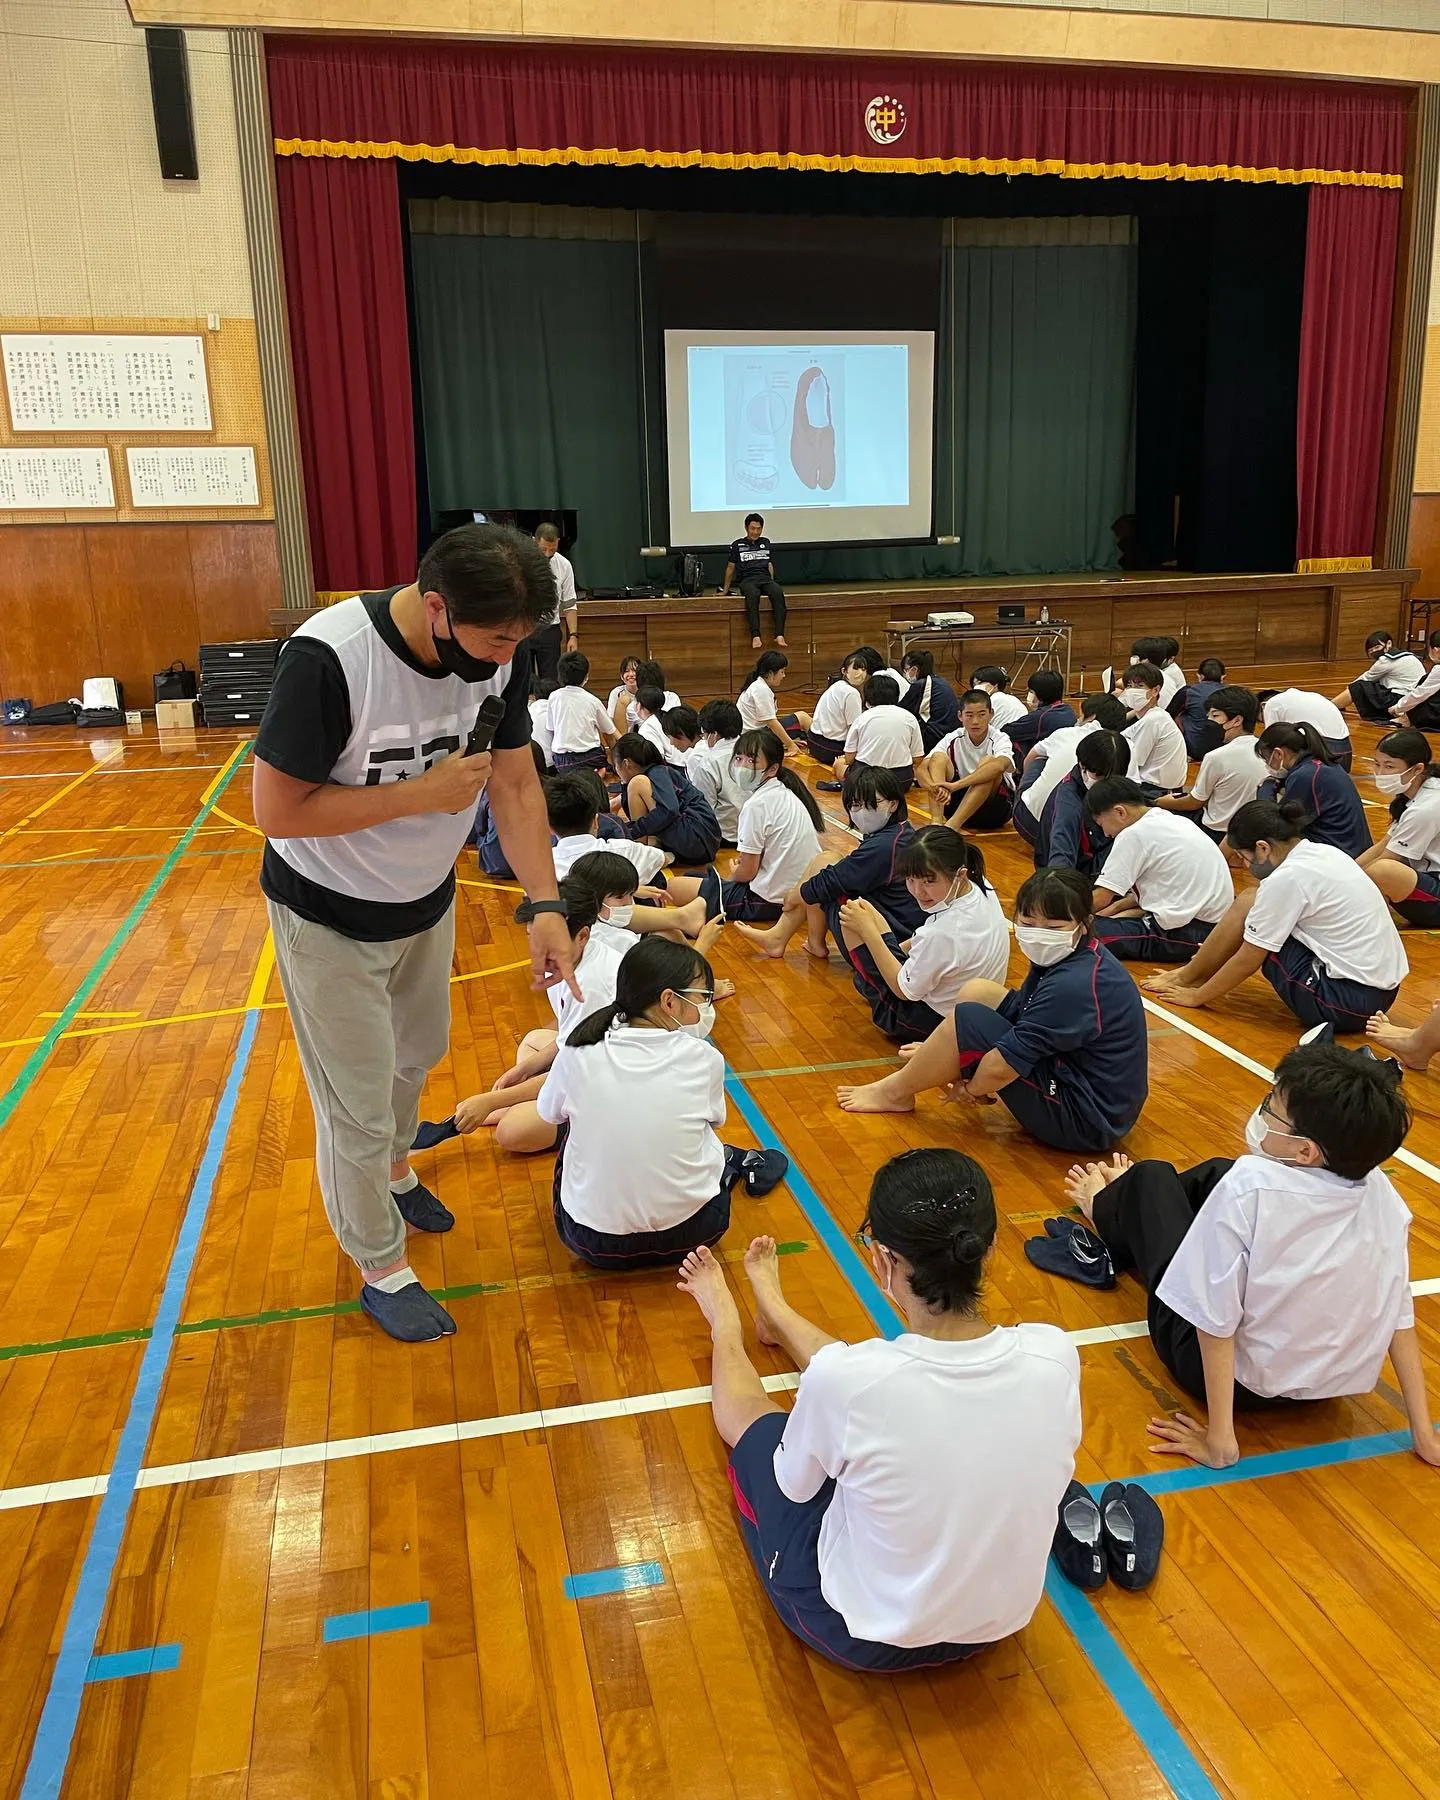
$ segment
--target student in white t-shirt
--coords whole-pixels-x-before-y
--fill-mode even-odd
[[[658,750],[666,766],[685,769],[685,758],[682,750],[672,742],[665,730],[664,719],[667,708],[667,698],[660,688],[641,687],[637,692],[635,706],[637,722],[635,730]]]
[[[1095,877],[1093,934],[1120,959],[1176,963],[1189,962],[1234,902],[1234,890],[1228,864],[1220,848],[1190,822],[1148,804],[1142,790],[1128,778],[1116,777],[1097,782],[1085,796],[1086,813],[1112,842],[1101,872]]]
[[[656,660],[627,656],[620,663],[620,683],[611,691],[606,704],[616,736],[637,728],[639,723],[637,696],[640,687],[650,687],[660,690],[663,696],[663,710],[680,704],[679,696],[666,687],[663,668]]]
[[[763,651],[742,687],[737,703],[744,730],[767,729],[774,735],[784,754],[794,747],[787,731],[796,724],[796,715],[789,715],[784,721],[778,716],[774,693],[784,685],[789,658],[780,650]]]
[[[1277,1066],[1274,1087],[1244,1127],[1247,1153],[1236,1160],[1216,1159],[1182,1172],[1161,1161],[1074,1167],[1065,1187],[1107,1244],[1117,1268],[1132,1267],[1149,1294],[1150,1342],[1180,1387],[1207,1406],[1204,1423],[1181,1411],[1149,1423],[1162,1449],[1211,1467],[1228,1467],[1240,1459],[1234,1411],[1372,1392],[1389,1355],[1404,1400],[1417,1456],[1440,1466],[1440,1434],[1435,1433],[1414,1322],[1408,1254],[1409,1211],[1380,1166],[1400,1147],[1410,1124],[1397,1065],[1328,1043],[1292,1049]]]
[[[679,1285],[696,1299],[712,1330],[712,1416],[730,1451],[729,1471],[743,1537],[765,1591],[783,1622],[809,1647],[848,1670],[895,1671],[954,1661],[1025,1628],[1040,1603],[1059,1504],[1072,1476],[1081,1427],[1078,1354],[1060,1330],[1048,1325],[991,1326],[980,1311],[980,1289],[997,1230],[991,1183],[975,1161],[953,1150],[916,1148],[876,1172],[863,1236],[876,1277],[906,1320],[902,1335],[844,1345],[798,1314],[783,1297],[773,1238],[756,1238],[745,1255],[760,1339],[783,1347],[802,1371],[793,1409],[787,1413],[769,1395],[745,1351],[740,1316],[720,1265],[706,1249],[686,1257]]]
[[[547,700],[547,724],[552,743],[554,766],[562,771],[577,767],[604,769],[617,735],[606,707],[584,686],[590,675],[590,660],[578,651],[563,653],[558,662],[558,683]]]
[[[1008,692],[1010,676],[1008,671],[997,665],[985,665],[972,670],[970,678],[970,688],[985,691],[990,695],[994,723],[1002,731],[1008,732],[1009,725],[1027,716],[1028,710],[1023,700]]]
[[[1157,668],[1162,678],[1161,706],[1166,709],[1172,697],[1188,684],[1186,676],[1179,663],[1180,643],[1171,635],[1140,637],[1131,644],[1130,667],[1122,673],[1128,682],[1138,664],[1147,663]]]
[[[1385,839],[1356,860],[1399,915],[1411,925],[1433,928],[1440,926],[1440,766],[1432,761],[1430,741],[1419,731],[1408,727],[1388,733],[1378,741],[1373,757],[1376,789],[1389,800],[1392,823]]]
[[[1312,725],[1326,745],[1337,764],[1349,773],[1352,767],[1352,743],[1346,719],[1333,701],[1318,693],[1294,687],[1260,696],[1263,727],[1278,723],[1306,723]]]
[[[1217,844],[1222,842],[1230,820],[1243,804],[1256,798],[1265,770],[1255,750],[1254,730],[1258,715],[1258,702],[1254,693],[1242,687],[1222,686],[1209,696],[1205,721],[1223,732],[1222,744],[1204,754],[1193,786],[1183,795],[1163,795],[1156,804],[1165,811],[1190,815]]]
[[[687,904],[698,895],[705,901],[709,922],[697,940],[702,951],[707,950],[724,919],[773,922],[781,917],[787,892],[798,884],[820,853],[823,819],[814,799],[798,775],[785,766],[775,733],[762,728],[744,731],[736,742],[733,766],[735,783],[747,796],[739,814],[737,844],[739,852],[731,879],[722,880],[713,869],[700,878],[676,877],[669,881],[669,891],[678,904]]]
[[[1008,735],[995,724],[990,695],[977,687],[960,696],[960,727],[943,737],[921,765],[920,780],[930,793],[932,808],[943,811],[944,820],[956,829],[993,830],[1008,824],[1013,810],[1014,778],[1013,746]]]
[[[1188,752],[1182,732],[1163,706],[1164,681],[1160,670],[1152,664],[1143,662],[1130,665],[1123,673],[1123,686],[1120,697],[1133,719],[1123,730],[1132,748],[1131,774],[1137,783],[1163,792],[1174,792],[1183,786],[1188,768]]]
[[[539,747],[547,768],[554,767],[553,740],[549,725],[549,697],[555,687],[552,682],[536,679],[533,696],[529,702],[532,742]]]
[[[745,1152],[726,1149],[716,1132],[726,1119],[724,1058],[708,1039],[714,1016],[714,979],[709,964],[691,945],[651,936],[627,950],[618,968],[613,1002],[590,1013],[558,1051],[535,1105],[539,1118],[558,1133],[552,1208],[557,1234],[569,1250],[594,1267],[613,1272],[676,1265],[688,1251],[717,1242],[729,1225],[731,1193]]]
[[[834,779],[817,783],[821,792],[843,791],[846,771],[853,766],[888,768],[907,790],[921,775],[925,758],[923,734],[917,717],[889,698],[889,684],[881,676],[868,677],[861,694],[862,710],[847,733],[842,754],[835,760]]]
[[[733,847],[738,833],[739,812],[747,795],[735,784],[733,765],[735,744],[744,729],[736,703],[725,699],[708,701],[698,714],[699,739],[687,756],[686,768],[692,782],[709,803],[721,830],[723,847]]]
[[[604,784],[596,785],[595,777],[585,771],[555,771],[544,778],[542,785],[550,828],[556,839],[552,851],[557,879],[563,878],[579,858],[600,848],[610,849],[634,864],[641,883],[652,884],[666,864],[666,853],[656,846],[618,836],[601,839],[596,830],[599,819],[597,803]]]
[[[986,883],[981,849],[947,825],[927,825],[918,830],[896,851],[896,867],[914,900],[928,916],[903,944],[883,912],[866,899],[850,899],[838,909],[839,947],[851,963],[855,988],[870,1006],[875,1024],[886,1036],[903,1043],[923,1039],[952,1012],[966,983],[976,979],[1003,984],[1009,966],[1010,930],[994,890]]]
[[[852,657],[843,667],[840,676],[829,684],[820,695],[813,713],[797,712],[796,721],[806,737],[806,747],[810,755],[826,766],[831,766],[842,752],[850,730],[862,711],[862,690],[870,672],[867,660]]]
[[[1409,969],[1406,954],[1383,896],[1364,871],[1339,848],[1306,840],[1308,816],[1299,803],[1255,800],[1242,807],[1231,821],[1226,842],[1241,854],[1259,886],[1241,893],[1188,967],[1169,976],[1155,975],[1143,984],[1171,1005],[1190,1007],[1212,1004],[1258,971],[1305,1027],[1329,1023],[1339,1032],[1363,1032],[1370,1017],[1388,1009]]]

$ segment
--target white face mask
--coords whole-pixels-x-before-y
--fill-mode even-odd
[[[1084,787],[1088,789],[1096,785],[1100,778],[1097,774],[1087,771],[1082,771],[1082,779]]]
[[[689,999],[697,1008],[697,1019],[689,1022],[677,1022],[678,1031],[698,1039],[708,1038],[713,1028],[715,1013],[713,1002],[708,998],[694,1000],[687,994],[681,997]]]
[[[1015,935],[1018,946],[1035,967],[1052,967],[1073,952],[1080,940],[1080,929],[1060,930],[1016,924]]]
[[[1122,690],[1120,697],[1124,705],[1131,711],[1138,711],[1145,707],[1150,697],[1149,690],[1131,687]]]
[[[1402,774],[1386,772],[1379,772],[1374,777],[1375,785],[1379,793],[1388,797],[1395,797],[1406,790],[1406,777]]]
[[[1272,1136],[1284,1137],[1296,1142],[1305,1141],[1296,1134],[1281,1131],[1266,1118],[1258,1106],[1247,1121],[1243,1131],[1247,1148],[1253,1154],[1284,1163],[1292,1163],[1297,1159],[1277,1156],[1265,1149],[1266,1140]]]
[[[765,778],[764,774],[758,769],[737,764],[732,767],[733,778],[736,786],[742,793],[753,794]]]
[[[920,899],[918,895],[914,896],[922,911],[928,914],[935,914],[943,910],[952,903],[956,896],[960,882],[962,878],[957,874],[943,898],[934,902],[927,902]]]
[[[865,836],[878,831],[890,822],[894,811],[878,807],[857,806],[851,807],[851,819],[856,828]]]
[[[602,916],[605,923],[617,928],[623,928],[629,925],[634,911],[634,905],[630,903],[610,906]]]

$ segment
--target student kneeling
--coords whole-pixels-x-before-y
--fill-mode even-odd
[[[1401,1144],[1410,1125],[1398,1066],[1332,1044],[1294,1049],[1279,1062],[1273,1090],[1245,1125],[1247,1156],[1213,1160],[1183,1172],[1159,1160],[1073,1169],[1066,1188],[1109,1248],[1117,1268],[1132,1267],[1147,1290],[1150,1336],[1158,1357],[1184,1390],[1207,1405],[1208,1426],[1180,1413],[1150,1424],[1167,1449],[1216,1468],[1238,1461],[1234,1409],[1371,1393],[1389,1354],[1403,1395],[1417,1455],[1440,1465],[1440,1438],[1432,1423],[1411,1300],[1407,1243],[1410,1213],[1380,1166]]]
[[[1190,822],[1149,804],[1138,785],[1122,777],[1099,781],[1086,795],[1086,813],[1113,842],[1102,873],[1096,880],[1094,935],[1119,958],[1175,963],[1188,962],[1232,904],[1235,895],[1227,862],[1217,844]]]
[[[903,1334],[849,1345],[833,1339],[790,1307],[782,1293],[773,1239],[755,1239],[745,1257],[761,1343],[779,1343],[802,1370],[794,1407],[788,1414],[771,1399],[745,1351],[740,1316],[720,1265],[703,1249],[684,1262],[679,1285],[696,1299],[713,1333],[712,1408],[717,1431],[730,1450],[729,1473],[747,1549],[775,1612],[803,1643],[846,1670],[897,1671],[955,1662],[1026,1627],[1040,1603],[1059,1502],[1071,1478],[1081,1429],[1078,1354],[1059,1329],[1049,1325],[992,1326],[980,1311],[980,1289],[998,1227],[991,1184],[979,1165],[956,1151],[917,1148],[876,1172],[863,1234],[876,1278],[906,1318]]]
[[[726,1118],[723,1056],[707,1039],[713,1022],[714,977],[707,961],[688,945],[652,935],[628,950],[618,968],[614,1002],[582,1020],[559,1051],[535,1105],[541,1118],[558,1131],[553,1204],[556,1232],[575,1256],[606,1270],[631,1270],[675,1264],[688,1250],[717,1241],[729,1224],[730,1196],[744,1151],[726,1149],[715,1132]]]

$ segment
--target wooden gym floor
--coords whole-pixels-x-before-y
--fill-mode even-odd
[[[549,1222],[550,1159],[500,1158],[482,1135],[416,1159],[458,1216],[448,1237],[411,1240],[416,1268],[455,1312],[459,1336],[418,1350],[391,1343],[355,1311],[356,1276],[330,1238],[313,1176],[310,1117],[265,935],[246,739],[209,731],[163,745],[149,732],[104,741],[71,733],[0,733],[0,984],[0,1794],[207,1800],[367,1797],[760,1800],[1204,1796],[1440,1796],[1440,1477],[1407,1453],[1394,1389],[1243,1425],[1243,1463],[1223,1477],[1148,1455],[1146,1418],[1173,1401],[1144,1332],[1144,1297],[1130,1281],[1098,1294],[1038,1274],[1021,1251],[1042,1216],[1062,1209],[1063,1157],[1024,1141],[1000,1107],[977,1118],[926,1100],[912,1118],[844,1118],[833,1103],[836,1081],[889,1058],[840,965],[760,962],[731,940],[716,961],[740,986],[714,1033],[732,1068],[730,1140],[784,1144],[792,1179],[760,1204],[739,1197],[727,1257],[763,1229],[783,1242],[788,1291],[813,1318],[851,1338],[894,1321],[852,1245],[872,1169],[905,1146],[965,1141],[993,1174],[1004,1215],[989,1301],[997,1320],[1049,1319],[1076,1333],[1084,1364],[1083,1479],[1157,1474],[1168,1524],[1168,1556],[1151,1592],[1084,1597],[1056,1583],[1028,1631],[958,1670],[890,1679],[847,1675],[807,1655],[770,1612],[742,1549],[706,1404],[707,1340],[700,1314],[665,1275],[595,1278],[558,1247]],[[1126,1148],[1184,1162],[1231,1151],[1296,1026],[1255,982],[1222,1010],[1173,1016],[1151,1006],[1152,1100]],[[512,894],[485,881],[464,857],[452,1048],[424,1108],[434,1118],[498,1073],[547,1005],[527,988]],[[1409,1077],[1417,1124],[1393,1174],[1412,1208],[1419,1325],[1440,1396],[1440,1086]],[[1436,991],[1440,943],[1408,932],[1413,971],[1397,1013],[1418,1019]],[[1030,857],[1010,833],[982,839],[1007,907]],[[794,1382],[775,1352],[758,1352],[780,1392]]]

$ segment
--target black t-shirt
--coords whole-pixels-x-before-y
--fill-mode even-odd
[[[732,542],[728,554],[728,561],[736,570],[732,585],[738,586],[747,580],[755,579],[762,580],[769,579],[772,550],[770,540],[763,535],[754,541],[744,536]]]
[[[254,756],[299,781],[315,785],[327,784],[350,743],[354,726],[350,687],[338,652],[321,637],[299,634],[286,642],[279,657],[270,698],[256,741]],[[267,840],[262,862],[261,885],[265,895],[305,918],[358,941],[383,942],[415,935],[437,924],[451,904],[456,887],[453,866],[433,890],[418,899],[357,898],[308,877],[283,858]],[[503,698],[506,710],[493,739],[494,749],[520,749],[530,742],[528,699],[530,652],[522,643],[507,670]],[[388,608],[399,587],[361,596],[369,621],[384,646],[405,669],[436,682],[451,680],[444,670],[419,663],[395,625]],[[397,779],[420,775],[436,759],[461,747],[454,736],[371,751],[371,759],[394,765],[384,772]]]

